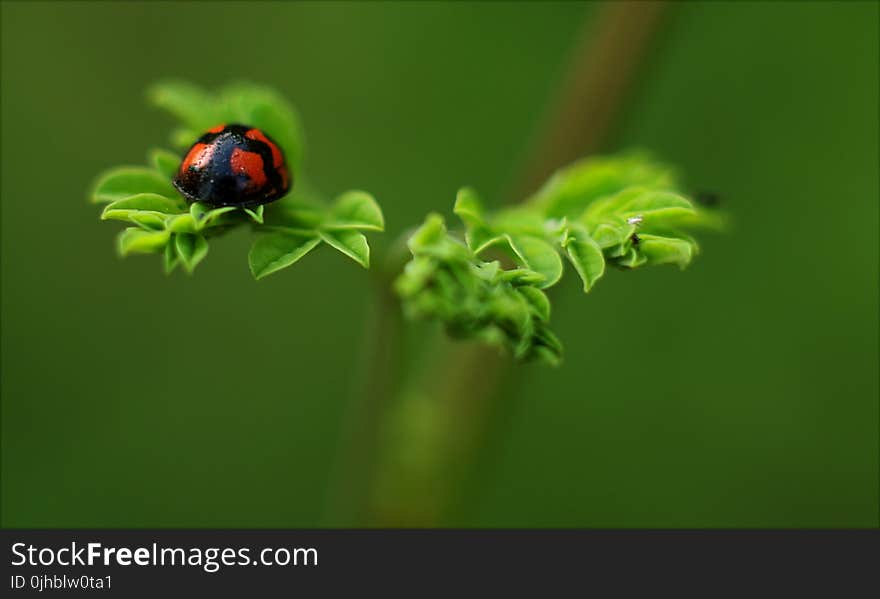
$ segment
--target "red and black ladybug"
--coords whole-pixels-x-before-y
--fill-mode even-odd
[[[282,150],[269,136],[256,128],[238,124],[222,124],[210,129],[197,140],[187,152],[173,180],[174,187],[191,202],[200,201],[216,206],[251,207],[271,202],[284,196],[290,188],[291,178]]]

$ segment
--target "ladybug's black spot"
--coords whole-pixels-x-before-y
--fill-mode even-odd
[[[249,207],[269,203],[282,197],[289,191],[289,185],[279,170],[286,168],[284,160],[278,169],[274,164],[272,150],[268,143],[246,137],[246,133],[254,127],[235,124],[226,125],[220,132],[203,134],[186,153],[187,157],[195,146],[201,144],[206,147],[201,150],[205,159],[196,161],[179,170],[173,181],[174,186],[191,202],[201,201],[211,205]],[[237,150],[258,155],[262,163],[262,173],[236,172],[232,167],[232,155]],[[274,144],[270,137],[265,136]]]

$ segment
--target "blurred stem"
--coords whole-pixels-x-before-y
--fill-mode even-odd
[[[369,338],[376,344],[369,352],[371,363],[360,409],[354,411],[357,424],[344,473],[347,484],[339,490],[350,502],[354,523],[378,526],[434,526],[441,523],[467,470],[467,465],[484,438],[508,363],[495,348],[472,344],[458,344],[442,339],[434,343],[429,365],[396,393],[392,342],[397,338],[399,308],[390,283],[378,289],[377,311]],[[513,197],[524,197],[560,166],[600,148],[624,102],[661,21],[666,2],[608,2],[598,8],[599,14],[580,34],[557,100],[550,111]]]
[[[363,358],[351,406],[347,413],[347,420],[343,437],[345,443],[336,474],[332,481],[326,523],[331,526],[353,525],[365,522],[367,503],[364,498],[368,495],[376,466],[378,435],[382,428],[382,418],[388,411],[388,401],[396,391],[395,383],[399,362],[401,319],[399,305],[393,289],[393,279],[387,270],[380,267],[371,272],[376,273],[371,279],[373,299],[363,335],[364,346],[359,354]]]
[[[579,158],[600,151],[634,87],[641,67],[652,48],[669,5],[666,1],[609,1],[602,5],[594,22],[585,24],[571,57],[568,70],[555,101],[551,106],[520,179],[514,187],[515,197],[522,197],[538,188],[555,170]]]

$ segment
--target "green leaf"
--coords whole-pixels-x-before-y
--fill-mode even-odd
[[[288,233],[273,233],[259,237],[252,246],[248,257],[250,269],[255,278],[259,279],[291,265],[296,262],[319,244],[321,240],[318,236],[299,235]]]
[[[644,234],[640,234],[639,252],[644,255],[649,264],[663,264],[670,263],[677,264],[682,270],[691,262],[695,253],[695,244],[688,240]]]
[[[189,233],[191,234],[199,232],[200,228],[190,213],[186,213],[174,216],[166,222],[166,228],[173,233]]]
[[[594,228],[591,236],[596,243],[603,249],[610,248],[625,243],[635,231],[635,226],[622,221],[618,224],[601,223]]]
[[[566,216],[575,217],[594,202],[602,198],[615,194],[628,187],[639,186],[657,188],[674,189],[676,185],[674,172],[668,167],[654,161],[647,155],[640,153],[629,153],[618,156],[602,157],[591,157],[580,160],[558,171],[547,182],[529,201],[542,208],[547,216],[556,217]]]
[[[173,242],[173,234],[167,245],[166,243],[164,254],[164,270],[166,274],[170,274],[176,267],[180,261]]]
[[[688,199],[683,196],[673,192],[658,190],[647,190],[643,188],[635,188],[630,196],[629,200],[619,207],[619,212],[635,214],[671,208],[681,208],[693,211],[694,207]]]
[[[679,225],[685,227],[693,229],[704,229],[719,232],[726,230],[729,225],[729,215],[715,210],[707,209],[695,206],[695,212],[692,217],[683,220]]]
[[[630,247],[623,255],[615,260],[616,265],[626,268],[636,268],[646,263],[647,261],[646,257],[633,247]]]
[[[540,286],[544,288],[550,287],[558,282],[562,274],[562,263],[559,255],[549,243],[536,237],[521,235],[514,236],[504,235],[521,266],[539,273],[544,276],[544,281]]]
[[[529,286],[542,284],[546,281],[546,277],[542,274],[533,270],[525,268],[519,268],[502,271],[499,276],[500,280],[509,282],[513,285],[520,286]]]
[[[149,157],[150,162],[158,172],[169,179],[173,178],[177,171],[182,160],[182,158],[176,154],[167,150],[157,148],[150,151]]]
[[[563,347],[561,343],[554,333],[546,327],[542,327],[537,333],[538,341],[540,345],[549,349],[554,352],[561,358]]]
[[[196,136],[205,130],[219,124],[223,121],[221,107],[213,95],[194,85],[183,81],[166,81],[157,83],[149,89],[148,95],[152,103],[156,106],[167,111],[180,120],[190,129],[196,131]],[[195,140],[194,136],[189,143]]]
[[[91,201],[95,203],[108,203],[139,194],[148,193],[162,195],[168,198],[180,197],[171,184],[170,180],[154,169],[131,166],[124,166],[108,170],[99,177],[94,186]]]
[[[143,211],[163,215],[180,214],[181,206],[179,202],[155,193],[142,193],[109,203],[104,209],[101,216],[102,220],[128,220],[133,213]]]
[[[502,270],[499,260],[488,262],[483,262],[475,265],[478,276],[487,282],[492,283],[498,280]]]
[[[281,200],[266,205],[264,221],[267,226],[280,226],[307,229],[316,229],[322,226],[329,218],[327,205],[312,190],[304,189],[300,186],[290,194]]]
[[[468,230],[465,235],[468,246],[477,255],[494,245],[500,241],[504,241],[503,238],[497,236],[489,229],[479,227]]]
[[[555,367],[560,365],[562,361],[563,348],[561,343],[548,327],[542,327],[537,331],[535,344],[533,351],[536,358],[551,366]]]
[[[546,233],[547,218],[543,213],[532,206],[523,205],[501,210],[494,214],[492,218],[492,229],[499,232],[543,238]]]
[[[185,233],[179,233],[174,236],[175,246],[176,252],[185,269],[191,274],[198,263],[204,259],[208,252],[209,247],[206,239],[200,235]]]
[[[129,215],[127,220],[136,224],[147,230],[160,230],[165,228],[165,216],[161,214],[153,212],[132,211]]]
[[[468,245],[477,255],[498,241],[498,236],[486,221],[484,215],[484,210],[481,200],[474,189],[467,187],[463,187],[457,193],[454,212],[466,226],[465,238]]]
[[[264,205],[260,205],[253,209],[247,208],[242,209],[252,220],[258,224],[263,224],[264,220]]]
[[[642,227],[663,226],[676,226],[696,219],[696,210],[687,198],[672,192],[653,190],[637,187],[627,189],[615,195],[594,203],[582,216],[581,221],[590,226],[610,220],[625,220],[637,217]]]
[[[504,302],[494,301],[489,305],[501,303],[503,307],[499,308],[496,313],[496,318],[502,323],[506,322],[513,325],[515,333],[513,351],[515,358],[524,358],[532,346],[535,328],[534,313],[530,303],[523,294],[515,293],[506,297]]]
[[[169,231],[149,231],[139,228],[127,228],[118,236],[118,250],[121,256],[125,256],[132,253],[154,253],[163,250],[170,237]]]
[[[426,222],[408,241],[414,256],[394,285],[403,302],[404,313],[411,318],[433,318],[443,323],[448,334],[457,338],[471,338],[503,347],[515,357],[525,359],[538,358],[552,350],[537,350],[538,345],[543,347],[543,324],[550,316],[550,305],[546,295],[534,286],[548,281],[545,275],[526,268],[502,270],[499,261],[482,262],[457,239],[447,234],[441,217],[432,214]],[[519,243],[521,251],[532,256],[536,253],[530,239]],[[499,238],[510,251],[511,242],[503,237]],[[550,247],[552,254],[559,257]]]
[[[331,219],[321,227],[327,230],[361,230],[384,231],[384,219],[381,209],[373,197],[368,192],[353,190],[344,193],[338,197],[331,209]]]
[[[366,237],[363,234],[356,231],[341,231],[333,232],[323,231],[319,233],[321,238],[324,242],[338,250],[352,259],[365,268],[369,268],[369,259],[370,255],[369,248]]]
[[[230,213],[234,212],[238,209],[233,206],[228,206],[216,208],[201,202],[194,202],[190,207],[190,213],[195,223],[198,230],[224,223],[220,217]]]
[[[484,210],[480,199],[475,190],[469,187],[464,187],[458,190],[453,211],[468,227],[485,227]]]
[[[597,280],[603,276],[605,269],[605,261],[601,247],[588,235],[584,232],[576,232],[568,235],[562,245],[566,251],[567,256],[582,280],[584,291],[588,293]]]
[[[205,128],[198,129],[182,127],[179,127],[171,131],[169,138],[173,146],[179,148],[187,148],[193,144],[204,132]]]
[[[536,359],[552,367],[558,367],[562,362],[562,356],[561,351],[542,345],[536,345],[533,350]]]
[[[427,283],[437,270],[437,264],[429,258],[425,257],[415,257],[405,265],[403,274],[395,281],[395,288],[402,297],[406,298],[410,298],[416,295]]]
[[[548,322],[550,318],[551,306],[549,299],[545,293],[539,289],[529,286],[517,287],[517,291],[528,301],[534,312],[542,322]]]
[[[443,217],[437,214],[433,213],[429,214],[422,226],[411,235],[407,243],[411,251],[415,254],[427,247],[441,242],[446,239],[447,233]]]

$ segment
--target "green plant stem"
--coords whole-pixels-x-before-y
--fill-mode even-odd
[[[369,512],[364,523],[371,526],[420,527],[436,525],[442,520],[452,496],[452,486],[464,476],[472,449],[479,446],[482,423],[486,422],[504,365],[496,349],[474,344],[463,345],[442,335],[433,345],[430,354],[433,359],[431,366],[408,382],[383,419],[382,435],[385,441],[378,446],[382,452],[368,497]]]
[[[395,378],[399,363],[401,320],[399,303],[393,291],[393,280],[382,267],[370,271],[377,274],[371,278],[372,301],[363,334],[362,362],[359,366],[359,373],[344,427],[342,454],[332,480],[326,518],[329,526],[354,525],[365,522],[367,505],[363,498],[367,495],[376,465],[378,436],[382,417],[388,410],[388,401],[396,391]]]
[[[665,1],[609,1],[602,5],[594,24],[585,26],[573,51],[567,72],[555,101],[544,119],[544,124],[522,171],[523,175],[515,184],[513,198],[520,198],[535,190],[558,168],[601,149],[633,89],[642,65],[652,49],[664,18],[671,6]]]
[[[383,328],[400,313],[395,298],[380,299],[378,308],[394,314],[394,318],[377,313],[371,339],[377,344],[370,352],[374,361],[367,374],[373,378],[363,389],[364,397],[357,417],[362,428],[354,438],[344,473],[353,483],[342,487],[353,508],[354,523],[378,526],[432,526],[441,523],[454,499],[455,488],[465,476],[469,460],[484,438],[507,362],[496,349],[480,345],[454,343],[444,339],[435,343],[429,367],[407,382],[397,394],[389,368],[393,361],[386,356],[398,334]],[[513,197],[523,197],[559,166],[600,148],[636,77],[638,67],[647,52],[667,4],[663,2],[611,2],[604,4],[592,26],[585,28],[575,49],[567,75],[526,168]]]

